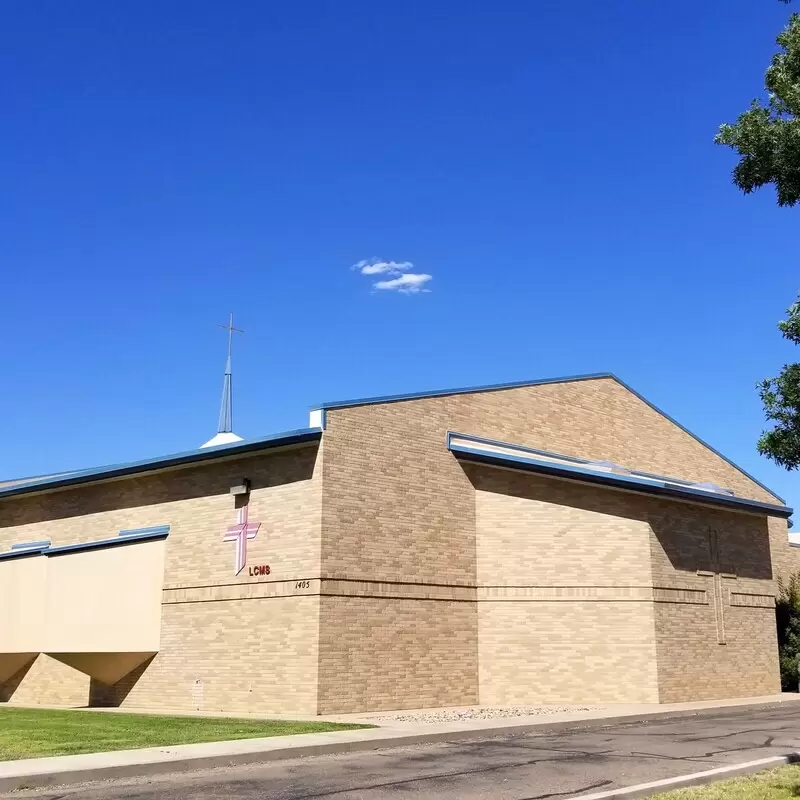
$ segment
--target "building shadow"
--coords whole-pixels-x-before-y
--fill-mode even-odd
[[[661,550],[675,570],[693,572],[702,571],[725,574],[741,578],[768,580],[773,579],[772,558],[767,517],[733,512],[696,505],[658,501],[646,518]],[[654,557],[659,555],[654,548]]]
[[[476,490],[504,494],[518,498],[585,510],[599,514],[639,521],[647,524],[652,532],[651,549],[655,577],[658,581],[658,565],[666,560],[674,570],[695,574],[699,571],[727,573],[742,578],[769,580],[773,577],[771,552],[767,517],[737,512],[698,503],[694,504],[652,496],[593,486],[582,483],[466,462],[462,462],[462,468]],[[581,558],[583,554],[576,552],[576,558]]]
[[[38,657],[38,653],[28,661],[9,678],[4,682],[0,684],[0,702],[9,702],[20,685],[32,667]]]
[[[88,707],[120,707],[153,660],[156,656],[153,655],[114,685],[108,685],[94,678],[90,679]]]

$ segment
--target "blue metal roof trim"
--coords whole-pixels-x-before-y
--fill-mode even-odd
[[[40,552],[47,557],[98,549],[105,549],[111,547],[126,545],[136,542],[151,541],[167,538],[169,530],[167,525],[166,531],[162,527],[156,530],[136,535],[120,536],[115,538],[63,546],[47,549]]]
[[[448,431],[446,439],[448,449],[450,449],[450,443],[453,438],[516,450],[526,453],[551,457],[555,456],[560,460],[582,465],[590,465],[599,463],[590,459],[571,456],[546,450],[528,447],[512,443],[452,431]],[[636,476],[680,484],[689,487],[695,487],[698,482],[691,481],[629,468],[619,465],[628,472]]]
[[[794,512],[792,508],[725,495],[715,495],[705,491],[684,486],[670,486],[663,481],[657,481],[626,475],[601,473],[575,465],[559,464],[530,457],[515,456],[448,443],[448,448],[451,452],[468,460],[498,466],[502,466],[616,488],[625,489],[639,493],[670,497],[730,509],[765,513],[769,515],[787,518]]]
[[[11,545],[11,550],[43,549],[50,546],[51,542],[50,540],[39,540],[41,541],[36,541],[17,543]]]
[[[117,535],[120,537],[125,537],[138,536],[144,534],[158,534],[162,533],[165,535],[169,533],[170,529],[170,525],[163,525],[161,526],[156,526],[133,529],[120,530]]]
[[[134,542],[151,541],[167,538],[171,526],[166,525],[126,532],[126,535],[119,535],[115,538],[63,546],[51,547],[49,543],[31,543],[45,546],[24,546],[12,545],[11,551],[0,553],[0,560],[5,560],[32,555],[40,555],[47,556],[58,555],[129,544]]]
[[[320,409],[330,409],[352,407],[364,405],[379,404],[462,394],[495,391],[541,385],[607,378],[618,380],[612,373],[595,373],[562,377],[494,384],[425,391],[411,393],[369,397],[343,401],[326,402],[313,407],[313,410]]]
[[[270,448],[312,442],[320,439],[322,435],[322,428],[306,428],[274,434],[260,438],[232,444],[198,449],[181,453],[132,462],[74,472],[64,475],[26,482],[0,489],[0,499],[49,489],[81,484],[114,477],[121,477],[161,469],[206,461],[219,457],[244,454]]]
[[[32,547],[28,548],[13,549],[7,552],[0,553],[0,561],[26,557],[37,555],[43,555],[47,549],[46,547]]]
[[[783,504],[786,500],[711,445],[654,404],[613,373],[609,372],[600,372],[544,379],[474,386],[414,393],[380,396],[343,401],[327,402],[313,408],[318,409],[333,409],[403,401],[461,394],[496,391],[542,385],[601,379],[612,379],[630,392],[640,400],[712,452],[732,466],[763,489],[771,494]]]
[[[0,479],[0,484],[9,483],[17,484],[30,482],[35,480],[39,480],[47,478],[62,477],[75,473],[78,470],[65,470],[63,471],[46,473],[12,478]]]

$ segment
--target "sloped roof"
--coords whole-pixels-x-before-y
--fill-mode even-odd
[[[25,480],[21,482],[11,482],[0,488],[0,499],[47,490],[82,484],[154,471],[223,458],[228,458],[262,450],[318,441],[322,435],[321,428],[307,428],[274,434],[257,439],[253,439],[214,447],[204,447],[189,451],[149,459],[44,477]]]
[[[324,411],[359,406],[407,401],[472,393],[491,392],[544,385],[606,379],[615,381],[637,398],[710,451],[733,467],[757,485],[772,495],[782,503],[786,503],[783,498],[743,468],[649,400],[612,372],[599,372],[542,379],[424,391],[413,393],[378,396],[339,401],[326,402],[313,407]]]
[[[708,505],[735,511],[787,518],[794,512],[790,507],[743,498],[713,484],[693,482],[627,468],[610,462],[598,462],[516,444],[449,431],[447,438],[447,448],[459,459],[495,466],[613,488],[635,493],[672,498],[695,504]]]

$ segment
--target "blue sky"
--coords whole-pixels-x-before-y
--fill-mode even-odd
[[[0,478],[122,461],[193,448],[215,432],[226,338],[218,326],[231,310],[244,333],[234,350],[235,430],[247,437],[306,425],[308,407],[324,400],[609,370],[798,505],[797,479],[756,455],[755,441],[764,424],[754,383],[800,355],[780,339],[774,325],[798,292],[798,209],[777,209],[771,189],[745,198],[729,182],[734,155],[711,141],[720,122],[731,121],[761,91],[762,75],[789,11],[776,0],[505,2],[430,0],[424,3],[139,1],[126,3],[14,0],[3,5],[0,27],[0,252],[3,322]],[[372,287],[408,272],[433,276],[415,294]],[[375,258],[414,266],[365,276],[350,265]]]

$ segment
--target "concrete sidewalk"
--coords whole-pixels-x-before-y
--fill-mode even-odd
[[[800,694],[665,705],[650,704],[606,706],[598,710],[546,712],[546,706],[533,715],[479,719],[464,718],[449,722],[397,721],[394,716],[432,718],[444,711],[466,713],[477,709],[434,709],[411,711],[340,715],[315,719],[378,724],[379,728],[207,743],[0,762],[0,792],[126,777],[139,777],[188,770],[205,769],[319,755],[379,749],[443,741],[461,741],[468,739],[603,726],[621,722],[631,722],[710,714],[738,714],[749,708],[775,707],[787,703],[800,703]]]

